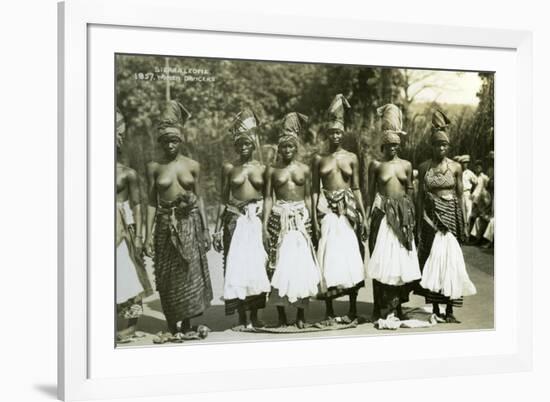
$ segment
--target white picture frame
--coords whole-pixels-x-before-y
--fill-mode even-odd
[[[151,396],[198,392],[306,385],[487,373],[499,373],[530,370],[532,363],[532,334],[531,299],[532,257],[531,169],[532,141],[532,37],[531,32],[363,21],[358,19],[327,20],[291,15],[227,14],[219,15],[199,9],[188,9],[178,0],[137,1],[121,0],[70,0],[59,4],[59,210],[59,247],[58,394],[64,400]],[[493,342],[497,335],[502,347],[498,352],[472,347],[470,353],[465,351],[477,335],[460,333],[410,336],[401,342],[401,337],[379,337],[367,339],[322,340],[322,347],[329,350],[343,347],[356,350],[377,342],[377,349],[391,342],[406,350],[412,339],[420,345],[425,337],[440,337],[442,346],[446,342],[464,343],[453,356],[422,355],[422,349],[400,359],[389,356],[369,360],[359,353],[345,362],[327,354],[285,365],[275,362],[254,363],[233,369],[208,370],[207,365],[182,373],[155,371],[154,365],[147,373],[133,374],[120,370],[113,363],[111,372],[105,369],[112,361],[101,343],[94,343],[96,337],[91,324],[98,309],[90,301],[96,289],[90,286],[94,276],[92,253],[90,249],[90,208],[94,208],[95,193],[89,189],[93,180],[89,172],[102,170],[96,166],[92,167],[94,146],[90,134],[95,130],[89,118],[92,88],[97,81],[90,81],[92,30],[96,27],[116,27],[126,27],[125,34],[132,42],[133,30],[157,30],[168,36],[180,32],[225,36],[283,38],[288,41],[315,40],[346,44],[352,48],[366,43],[387,46],[417,46],[461,49],[465,52],[488,51],[500,52],[513,59],[504,72],[506,88],[513,96],[508,101],[512,112],[497,116],[496,124],[506,135],[496,138],[497,168],[497,193],[507,185],[507,196],[496,208],[497,216],[506,210],[511,222],[496,229],[506,247],[496,247],[495,264],[499,270],[496,280],[506,284],[508,302],[513,304],[510,323],[497,319],[495,331],[485,336],[485,342]],[[224,345],[117,351],[119,358],[131,363],[145,354],[147,359],[168,360],[171,354],[186,354],[188,359],[198,359],[203,354],[249,352],[252,356],[263,352],[267,344]],[[293,342],[273,342],[272,349],[315,351],[320,340]],[[505,183],[498,175],[505,169],[510,172]],[[496,311],[504,299],[497,289]],[[426,67],[438,67],[426,58],[423,62]],[[100,366],[92,364],[94,359],[103,359]]]

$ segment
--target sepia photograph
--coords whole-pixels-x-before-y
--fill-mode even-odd
[[[115,59],[114,159],[115,285],[113,298],[116,326],[113,342],[120,348],[164,345],[242,342],[494,330],[494,72],[400,68],[393,66],[306,63],[117,53]]]

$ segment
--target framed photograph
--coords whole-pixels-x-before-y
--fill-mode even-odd
[[[531,364],[531,102],[531,34],[527,32],[345,20],[325,20],[287,15],[220,15],[187,9],[174,0],[150,2],[70,0],[59,4],[59,397],[65,400],[149,396],[259,388],[530,370]]]

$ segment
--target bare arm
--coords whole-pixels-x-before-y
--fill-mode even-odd
[[[222,166],[221,175],[221,199],[219,204],[218,209],[215,227],[215,232],[212,237],[214,249],[218,252],[223,251],[222,227],[223,221],[223,215],[230,198],[230,182],[229,177],[231,170],[233,167],[231,164],[227,163]]]
[[[273,197],[272,178],[273,170],[270,165],[264,172],[264,193],[262,223],[263,234],[263,238],[264,246],[267,252],[269,250],[270,236],[268,230],[268,224],[273,205]]]
[[[204,202],[200,185],[200,164],[194,161],[193,162],[193,166],[191,172],[194,178],[193,192],[197,195],[197,201],[199,212],[201,218],[203,229],[203,235],[204,245],[207,251],[211,248],[211,240],[209,232],[208,220],[206,215]]]
[[[376,171],[378,163],[376,161],[372,161],[369,165],[368,170],[368,181],[367,204],[367,216],[370,216],[371,211],[375,196],[376,190],[376,175],[377,177]]]
[[[208,231],[208,220],[205,211],[204,201],[202,195],[200,184],[200,164],[196,162],[196,167],[192,170],[192,174],[195,180],[194,185],[193,192],[197,195],[198,201],[198,206],[201,219],[204,229]]]
[[[141,247],[141,239],[143,235],[142,214],[141,204],[140,199],[139,193],[138,178],[136,171],[132,169],[129,169],[127,177],[129,201],[132,209],[133,214],[136,227],[136,246]]]
[[[147,176],[148,196],[148,201],[146,217],[146,252],[150,255],[152,251],[152,231],[155,218],[156,214],[157,204],[156,174],[156,162],[150,162],[147,166],[146,172]]]
[[[454,175],[455,173],[456,191],[457,197],[462,200],[463,190],[462,169],[462,168],[459,163],[454,163],[455,169]]]
[[[418,180],[419,178],[418,192],[416,202],[417,236],[420,232],[420,222],[423,220],[425,191],[424,186],[424,178],[427,168],[427,163],[430,162],[425,162],[420,165],[419,169]]]
[[[231,164],[227,163],[222,166],[221,175],[221,201],[219,206],[218,211],[215,228],[215,231],[218,232],[221,230],[222,222],[222,217],[225,210],[226,205],[229,201],[230,197],[230,185],[229,176],[230,172],[233,167]]]
[[[312,204],[311,189],[311,178],[310,174],[311,174],[310,168],[306,166],[305,169],[305,173],[304,194],[304,200],[305,204],[310,216],[314,215],[313,214]]]
[[[406,192],[410,200],[414,200],[414,189],[412,175],[412,165],[409,161],[405,161],[405,170],[407,179],[406,184]]]
[[[272,208],[273,204],[273,200],[272,175],[273,171],[272,167],[268,167],[264,174],[264,190],[263,213],[263,225],[264,231],[267,229],[267,225]]]
[[[317,208],[319,199],[320,191],[320,180],[319,169],[321,157],[317,155],[313,158],[312,167],[312,202],[312,221],[314,230],[316,235],[318,235],[319,225],[318,226]]]
[[[463,182],[462,177],[463,177],[461,164],[456,163],[454,164],[455,168],[455,178],[456,188],[455,186],[457,196],[462,213],[464,222],[466,222],[466,212],[465,201],[463,195]]]
[[[359,209],[360,213],[363,218],[363,222],[366,223],[366,218],[364,206],[362,196],[359,185],[359,164],[357,156],[354,154],[352,154],[352,159],[351,163],[352,169],[352,183],[351,181],[352,190],[356,199],[358,209]]]

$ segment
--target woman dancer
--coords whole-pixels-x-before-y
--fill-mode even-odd
[[[327,154],[315,156],[313,163],[313,191],[312,200],[314,209],[319,212],[313,214],[313,225],[315,236],[319,240],[317,257],[323,277],[323,287],[328,290],[318,297],[326,300],[326,318],[334,318],[334,312],[332,300],[343,295],[349,295],[349,305],[348,318],[352,320],[357,317],[356,301],[359,288],[364,285],[364,272],[361,249],[360,233],[366,233],[366,223],[361,193],[359,187],[359,163],[356,155],[343,149],[342,142],[344,131],[344,120],[345,108],[351,107],[343,95],[339,94],[334,99],[329,109],[328,141],[330,146]]]
[[[191,330],[190,318],[199,316],[209,307],[213,296],[206,254],[210,247],[210,237],[202,199],[199,194],[200,165],[195,161],[182,155],[179,150],[182,140],[181,131],[190,114],[179,102],[169,101],[159,126],[158,139],[163,151],[163,156],[159,160],[148,163],[147,170],[149,201],[147,216],[146,244],[149,255],[154,255],[156,285],[159,292],[162,307],[170,332],[174,333],[179,332],[186,333]]]
[[[269,272],[272,277],[271,284],[273,289],[268,300],[277,307],[279,326],[287,326],[285,306],[291,305],[297,308],[296,326],[301,329],[305,327],[305,309],[311,296],[315,296],[319,293],[320,275],[311,238],[311,224],[310,217],[311,205],[310,170],[308,166],[296,160],[300,134],[303,125],[307,124],[307,116],[293,112],[284,117],[278,143],[278,152],[281,159],[273,166],[268,168],[266,174],[263,227],[265,244],[269,251]]]
[[[258,315],[258,310],[265,307],[267,293],[271,288],[266,269],[267,255],[262,242],[262,214],[265,166],[253,158],[253,150],[260,147],[255,130],[259,124],[257,118],[251,110],[246,109],[236,116],[231,129],[236,151],[239,156],[238,160],[232,163],[225,163],[222,168],[222,204],[219,209],[216,225],[216,232],[213,237],[215,250],[224,252],[224,295],[226,316],[238,312],[238,325],[236,330],[248,326],[246,311],[250,311],[250,322],[255,328],[264,326]]]
[[[125,131],[125,122],[121,113],[117,109],[116,116],[116,144],[117,148],[116,195],[117,206],[116,211],[116,290],[117,312],[117,341],[122,342],[129,340],[135,331],[139,317],[142,313],[142,297],[152,294],[152,287],[149,281],[141,260],[142,242],[142,230],[141,207],[138,184],[138,177],[136,171],[126,166],[120,162]]]
[[[463,181],[461,165],[447,158],[450,141],[446,131],[450,123],[449,119],[440,111],[436,111],[432,118],[433,132],[431,140],[433,157],[421,164],[419,169],[420,185],[418,201],[419,231],[420,240],[418,253],[422,276],[420,284],[427,303],[433,304],[433,313],[451,323],[460,322],[454,317],[453,306],[462,306],[464,296],[476,294],[476,290],[466,271],[464,259],[459,242],[463,239],[464,232],[462,187]],[[439,304],[446,304],[445,316],[440,315]]]
[[[402,312],[402,304],[408,301],[412,282],[421,278],[421,276],[414,239],[415,221],[414,204],[412,200],[413,189],[412,178],[412,166],[410,162],[399,158],[398,153],[401,141],[399,134],[406,134],[402,129],[402,115],[400,109],[391,103],[376,110],[382,119],[382,150],[385,156],[381,162],[373,161],[369,167],[368,209],[372,208],[370,215],[369,249],[371,256],[368,266],[368,274],[373,280],[373,295],[374,299],[373,322],[380,318],[385,319],[391,314],[402,320],[407,318]]]

